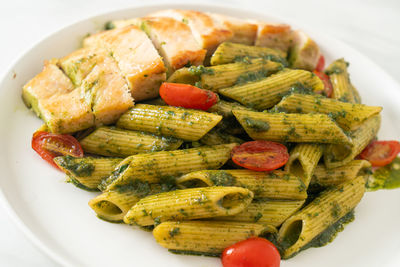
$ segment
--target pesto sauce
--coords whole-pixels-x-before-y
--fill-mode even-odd
[[[253,130],[253,131],[257,132],[261,132],[268,131],[270,127],[269,123],[267,122],[262,121],[253,119],[251,118],[244,118],[244,120],[247,126]]]
[[[141,198],[142,198],[150,194],[151,190],[150,185],[148,182],[137,179],[126,184],[120,184],[116,185],[114,190],[120,193],[132,192],[133,193],[137,196]]]
[[[269,71],[263,69],[263,70],[248,72],[240,75],[237,79],[235,83],[235,85],[239,85],[244,84],[250,82],[256,81],[265,78],[269,75]]]
[[[67,182],[72,184],[78,188],[91,192],[93,192],[100,191],[96,188],[90,188],[84,185],[74,178],[75,177],[68,176],[68,178]]]
[[[221,253],[207,252],[190,251],[186,250],[179,250],[169,249],[168,251],[175,254],[186,255],[203,256],[216,257],[220,257]]]
[[[202,65],[198,65],[200,66],[193,66],[189,67],[188,71],[193,75],[200,76],[203,74],[214,75],[214,70],[210,68],[207,68]]]
[[[374,172],[372,176],[370,176],[367,182],[366,187],[368,191],[375,191],[381,189],[391,189],[400,188],[400,159],[398,156],[393,162],[385,166],[378,169]]]
[[[99,191],[104,191],[108,186],[110,184],[115,180],[117,179],[119,175],[129,167],[129,164],[122,164],[124,165],[120,166],[114,171],[112,173],[109,177],[105,177],[107,178],[101,180],[100,185],[99,183],[98,188],[101,190]]]
[[[293,257],[302,251],[312,247],[316,247],[315,248],[324,246],[333,241],[336,237],[338,233],[344,230],[344,225],[348,224],[354,220],[354,209],[345,215],[336,222],[327,228],[299,250],[299,251],[293,254],[289,257],[283,259],[288,259]],[[275,234],[271,234],[266,237],[270,241],[276,246],[281,255],[283,255],[283,251],[292,245],[297,240],[291,240],[290,235],[287,239],[280,243],[277,241],[277,237]],[[293,233],[293,236],[296,236],[296,233]]]
[[[85,160],[84,160],[67,155],[68,156],[60,157],[58,162],[61,167],[66,169],[74,175],[78,177],[85,177],[90,176],[93,172],[95,168],[95,166],[91,163],[89,163]]]
[[[220,172],[212,173],[210,175],[210,179],[216,187],[217,186],[232,186],[236,184],[236,178],[227,172],[225,171],[218,171]]]

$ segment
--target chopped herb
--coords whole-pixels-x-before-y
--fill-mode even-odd
[[[244,122],[246,123],[247,127],[251,128],[253,131],[258,132],[262,132],[267,131],[271,128],[270,127],[269,123],[264,121],[252,119],[253,118],[244,118]]]
[[[176,227],[173,228],[173,229],[169,231],[169,236],[172,238],[177,235],[180,234],[180,228]]]

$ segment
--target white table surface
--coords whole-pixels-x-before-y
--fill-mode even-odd
[[[310,25],[317,31],[323,32],[345,42],[369,57],[400,82],[400,29],[400,0],[342,0],[332,1],[310,0],[295,1],[285,0],[261,0],[257,1],[233,0],[215,0],[211,2],[228,5],[250,5],[269,14],[273,14],[291,19],[303,24]],[[129,7],[142,1],[106,0],[0,0],[0,30],[1,34],[0,49],[2,53],[0,64],[0,78],[18,56],[32,45],[46,36],[64,26],[84,18],[112,10]],[[0,266],[33,266],[48,267],[59,266],[31,244],[13,223],[4,208],[0,204]],[[163,3],[172,1],[158,1]]]

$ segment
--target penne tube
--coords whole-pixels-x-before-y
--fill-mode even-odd
[[[304,208],[296,213],[284,222],[279,231],[278,238],[279,243],[283,245],[283,258],[289,258],[299,251],[328,227],[336,222],[348,213],[353,210],[360,201],[364,194],[365,188],[365,182],[363,177],[358,177],[353,180],[343,183],[337,188],[325,191]]]
[[[170,136],[182,139],[188,141],[197,141],[221,121],[222,116],[202,111],[180,108],[169,106],[156,106],[143,104],[139,104],[134,107],[122,115],[117,122],[117,127],[132,130],[149,132],[165,136]]]
[[[356,97],[358,100],[359,96],[358,93],[352,85],[350,79],[347,68],[349,64],[343,58],[335,61],[329,65],[325,72],[327,73],[331,82],[333,88],[333,92],[332,97],[341,101],[352,103],[356,103]]]
[[[197,188],[177,190],[154,195],[143,198],[130,209],[124,218],[124,222],[128,224],[135,224],[143,226],[153,225],[162,222],[172,220],[178,220],[176,221],[209,218],[225,215],[234,215],[244,210],[249,205],[253,198],[253,193],[247,189],[239,187],[205,187],[203,188]]]
[[[176,179],[177,185],[181,188],[212,186],[238,186],[246,188],[253,192],[255,198],[286,199],[297,199],[301,200],[307,198],[306,188],[302,180],[295,176],[277,170],[270,172],[261,172],[243,169],[238,169],[236,170],[204,170],[192,172],[182,176]]]
[[[85,152],[99,155],[123,157],[141,153],[152,152],[164,150],[177,150],[184,141],[171,137],[164,137],[142,132],[128,130],[111,127],[103,127],[98,128],[93,132],[81,140],[80,143]]]
[[[207,111],[211,112],[216,113],[224,117],[224,119],[227,119],[235,117],[234,116],[232,112],[232,110],[236,109],[253,111],[255,110],[246,107],[236,102],[230,102],[222,100],[220,100]]]
[[[217,65],[230,63],[240,61],[246,61],[253,58],[262,58],[281,63],[287,67],[286,53],[282,51],[273,49],[267,47],[251,46],[229,42],[225,42],[220,44],[212,56],[210,60],[211,65]]]
[[[323,165],[318,165],[315,169],[310,185],[320,186],[325,187],[336,186],[342,183],[353,179],[359,176],[364,176],[371,172],[371,163],[365,160],[354,160],[344,165],[339,167],[328,169]]]
[[[351,132],[350,134],[352,141],[352,145],[340,144],[331,145],[327,146],[324,155],[324,161],[327,168],[335,168],[346,164],[353,160],[376,136],[378,131],[380,127],[381,119],[380,115],[376,115],[367,120],[357,129]]]
[[[378,114],[382,111],[382,107],[374,106],[368,106],[360,104],[342,102],[334,99],[328,98],[318,95],[292,94],[283,98],[281,102],[276,105],[276,107],[292,113],[321,113],[329,115],[333,119],[345,130],[353,130],[359,127],[364,121],[373,116]]]
[[[54,158],[54,161],[61,170],[68,175],[68,176],[76,186],[80,187],[80,188],[92,191],[97,191],[101,180],[110,176],[116,167],[122,160],[118,158],[96,158],[92,157],[76,158],[69,156],[61,156]]]
[[[104,220],[112,222],[123,222],[124,217],[131,207],[137,203],[141,198],[154,194],[162,192],[162,187],[157,184],[151,184],[139,180],[135,180],[130,184],[115,188],[114,190],[104,192],[96,197],[89,201],[89,205],[96,213],[98,217]]]
[[[284,96],[292,91],[307,91],[314,92],[323,90],[324,86],[321,80],[316,75],[311,72],[303,70],[285,69],[266,78],[257,81],[251,82],[241,85],[220,89],[219,93],[226,97],[233,99],[248,107],[260,110],[264,110],[273,106],[279,102],[282,98]]]
[[[324,149],[323,145],[318,144],[298,143],[295,147],[290,153],[289,159],[285,166],[285,171],[290,173],[296,176],[301,178],[304,184],[308,187],[313,174],[316,167],[323,153],[323,149]]]
[[[242,84],[256,80],[264,78],[283,69],[282,64],[273,61],[262,59],[255,59],[248,62],[239,62],[228,64],[219,65],[210,67],[208,69],[212,70],[212,73],[207,72],[202,74],[200,80],[203,88],[208,89],[215,91],[219,89],[232,86],[238,84]]]
[[[305,201],[306,200],[268,200],[265,199],[261,200],[255,200],[243,211],[235,215],[231,216],[216,217],[215,220],[222,221],[230,221],[241,222],[256,223],[266,225],[270,225],[276,227],[280,226],[285,220],[301,208]]]
[[[212,146],[205,146],[196,148],[171,151],[164,151],[145,154],[141,154],[130,156],[120,163],[113,175],[101,182],[100,187],[101,191],[111,190],[116,187],[128,184],[133,180],[138,179],[152,183],[162,182],[166,180],[170,180],[174,181],[175,177],[194,171],[205,169],[218,169],[230,159],[230,154],[233,147],[237,145],[235,142],[234,144],[228,144]]]
[[[326,143],[351,145],[352,141],[339,126],[326,115],[324,114],[297,114],[275,113],[256,112],[239,110],[233,110],[233,113],[239,122],[251,138],[255,140],[264,140],[282,142],[311,143]]]
[[[240,241],[253,237],[276,232],[275,228],[271,226],[267,226],[253,223],[205,221],[191,221],[175,222],[170,221],[159,224],[153,231],[154,237],[159,244],[174,253],[181,254],[215,256],[219,256],[225,248],[230,246]]]
[[[282,64],[264,59],[260,58],[261,59],[254,59],[247,62],[238,62],[208,67],[200,66],[193,66],[186,68],[182,68],[176,71],[168,80],[168,82],[181,83],[188,83],[194,85],[200,81],[202,88],[217,91],[221,88],[232,86],[236,84],[241,84],[266,77],[283,69]]]
[[[216,145],[223,144],[236,143],[240,144],[244,142],[243,140],[227,133],[220,130],[215,130],[213,129],[202,137],[199,141],[201,144],[206,145]]]

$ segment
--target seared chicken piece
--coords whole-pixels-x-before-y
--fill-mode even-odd
[[[96,125],[109,124],[113,123],[126,111],[134,104],[129,88],[114,59],[110,56],[106,56],[103,61],[98,63],[82,82],[81,89],[91,96],[91,103]]]
[[[146,18],[139,18],[128,20],[130,23],[140,27],[148,35],[159,52],[168,68],[170,74],[177,69],[184,67],[186,64],[195,65],[199,65],[203,64],[206,52],[196,41],[193,36],[190,28],[187,24],[168,17],[150,17]],[[116,21],[114,25],[123,25],[123,23]]]
[[[215,20],[208,15],[204,13],[196,11],[186,10],[169,9],[155,12],[148,15],[150,17],[169,17],[179,21],[185,23],[189,26],[196,41],[200,44],[202,48],[207,50],[207,54],[211,55],[219,44],[225,41],[230,39],[233,35],[232,31],[225,26],[221,23]]]
[[[320,50],[318,45],[308,35],[301,31],[298,30],[293,33],[294,39],[293,46],[291,49],[289,61],[293,68],[298,68],[307,70],[312,71],[316,68],[320,55]]]
[[[270,23],[256,22],[258,26],[257,36],[255,43],[256,46],[260,46],[272,48],[282,50],[280,51],[288,52],[288,50],[292,44],[293,40],[292,31],[290,26],[285,24],[276,24]]]
[[[73,84],[69,78],[60,70],[54,62],[45,61],[44,67],[41,73],[37,75],[26,84],[23,88],[22,96],[25,103],[29,107],[37,114],[37,116],[41,117],[41,111],[39,107],[39,104],[42,100],[47,99],[55,95],[59,95],[64,94],[71,92],[74,88]]]
[[[233,36],[228,40],[231,42],[244,44],[249,45],[254,45],[257,34],[258,27],[256,24],[240,19],[224,15],[213,13],[206,13],[220,23],[225,26],[233,32]]]
[[[136,26],[131,25],[126,27],[113,29],[95,34],[84,39],[84,47],[102,47],[107,49],[117,61],[119,68],[127,81],[133,98],[137,101],[157,97],[160,85],[166,78],[165,67],[161,57],[158,54],[152,43],[145,33]]]
[[[49,98],[41,100],[38,106],[41,112],[41,117],[47,125],[49,130],[54,133],[71,133],[88,128],[94,125],[94,115],[91,108],[91,96],[82,87],[65,94],[55,95]]]
[[[109,54],[106,49],[100,48],[81,48],[64,57],[60,59],[58,64],[62,69],[68,77],[69,77],[76,87],[81,85],[82,81],[91,71],[96,64],[103,61],[105,56]]]

